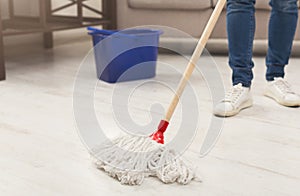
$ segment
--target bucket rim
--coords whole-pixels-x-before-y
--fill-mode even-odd
[[[155,35],[162,35],[164,32],[162,30],[158,29],[140,28],[131,28],[133,29],[115,30],[105,30],[102,34],[101,29],[97,30],[89,30],[88,34],[93,36],[96,35],[102,36],[104,37],[113,36],[111,35],[118,36],[136,37],[144,36]],[[133,31],[133,33],[131,34],[125,32],[131,32],[129,31]],[[135,30],[136,33],[134,33]],[[110,34],[108,33],[109,31],[110,33]],[[139,32],[140,30],[140,34]]]

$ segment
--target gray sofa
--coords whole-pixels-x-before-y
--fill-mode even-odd
[[[183,31],[191,35],[196,38],[199,38],[218,0],[139,0],[117,0],[117,21],[118,29],[122,29],[142,25],[161,25],[173,27]],[[258,0],[256,4],[256,19],[257,19],[255,40],[254,47],[254,53],[259,54],[265,54],[267,46],[267,32],[269,13],[270,13],[269,0]],[[218,22],[207,46],[208,50],[213,53],[227,53],[226,24],[226,11],[224,10]],[[195,44],[193,41],[184,39],[163,37],[161,41],[164,42],[171,42],[175,44],[181,43],[180,46],[185,46],[187,50],[191,50]],[[296,34],[293,51],[293,54],[300,55],[300,36],[299,31],[300,23],[299,25]]]

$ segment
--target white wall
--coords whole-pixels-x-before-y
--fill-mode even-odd
[[[41,35],[34,34],[32,35],[9,36],[5,37],[4,40],[5,45],[16,45],[24,43],[37,44],[43,43],[41,41]],[[37,0],[14,0],[16,14],[21,15],[34,15],[33,11],[32,10],[33,4],[37,4]],[[5,19],[9,18],[8,5],[8,1],[6,0],[0,0],[1,4],[1,12],[0,12],[3,19]]]
[[[8,14],[7,1],[3,0],[0,0],[1,2],[1,14],[2,18],[7,18]]]
[[[36,3],[35,0],[14,0],[15,6],[15,10],[17,14],[31,15],[32,14],[31,11],[32,11],[31,8],[34,3]],[[6,0],[0,0],[1,2],[1,14],[3,18],[8,18],[8,1]]]
[[[21,15],[38,16],[39,13],[38,8],[39,3],[38,5],[39,0],[14,0],[15,7],[15,11],[17,15]],[[25,43],[42,44],[42,38],[41,34],[31,34],[29,35],[12,36],[5,37],[5,41],[4,39],[6,45],[15,45]],[[8,18],[8,1],[6,0],[0,0],[1,2],[1,14],[3,18]],[[97,9],[101,9],[101,1],[99,0],[89,0],[87,4]],[[54,8],[61,5],[65,5],[65,4],[70,2],[66,0],[52,0],[52,4]],[[76,14],[76,10],[77,10],[76,6],[74,6],[66,10],[64,10],[64,14]],[[87,10],[83,13],[90,16],[93,16],[93,14],[90,14]]]
[[[84,2],[84,3],[96,9],[100,9],[101,7],[101,0],[90,0],[86,2]],[[69,2],[65,0],[52,0],[52,3],[53,7],[57,7],[61,5],[63,5]],[[73,6],[63,11],[66,14],[76,14],[77,8],[76,6]],[[95,15],[91,15],[91,13],[85,9],[83,10],[85,15],[93,16]]]
[[[37,16],[38,14],[38,4],[39,0],[14,0],[15,10],[16,14],[24,15]],[[0,0],[1,2],[1,11],[2,17],[7,18],[8,16],[8,0]],[[99,9],[101,8],[101,1],[99,0],[91,0],[87,2],[87,4],[94,8]],[[64,5],[69,3],[69,1],[65,0],[52,0],[52,3],[53,7],[57,7],[61,5]],[[73,6],[63,11],[66,14],[75,14],[76,12],[76,6]],[[92,15],[86,10],[84,10],[84,13],[88,15]]]

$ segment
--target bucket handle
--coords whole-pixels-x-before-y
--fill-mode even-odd
[[[109,30],[99,29],[92,27],[87,27],[87,30],[91,31],[105,35],[111,35],[118,32],[117,30]]]
[[[104,35],[105,35],[109,36],[119,32],[120,35],[120,31],[116,30],[110,30],[100,29],[92,27],[87,27],[87,30],[97,33]],[[135,35],[123,34],[121,33],[122,36],[124,37],[124,36],[132,38],[136,38],[136,36]]]
[[[110,30],[100,29],[89,26],[88,28],[87,26],[87,30],[97,33],[104,35],[105,35],[109,36],[114,34],[117,33],[122,35],[123,36],[124,36],[132,38],[136,38],[136,35],[133,35],[122,33],[122,31],[114,30]],[[158,32],[160,33],[158,34],[162,34],[163,32],[159,30]]]

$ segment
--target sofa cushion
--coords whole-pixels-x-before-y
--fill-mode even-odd
[[[128,3],[131,8],[142,9],[158,9],[177,10],[196,10],[207,9],[212,7],[211,0],[128,0]]]
[[[259,0],[257,1],[256,2],[256,6],[255,4],[256,9],[259,9],[270,10],[269,1],[271,0]]]

